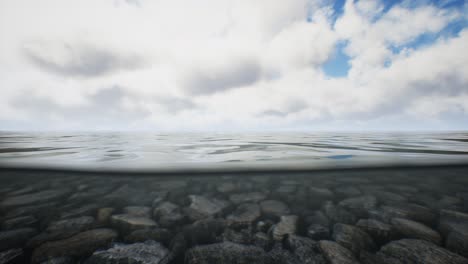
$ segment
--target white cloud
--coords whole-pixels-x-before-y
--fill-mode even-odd
[[[453,21],[466,18],[463,12],[451,9],[440,9],[432,5],[422,5],[412,9],[400,3],[383,14],[383,4],[376,0],[347,1],[342,15],[334,22],[329,1],[285,0],[267,0],[135,1],[106,0],[102,1],[8,0],[0,2],[0,90],[0,121],[4,129],[35,129],[39,128],[64,129],[84,128],[93,129],[237,130],[250,129],[349,129],[355,127],[375,128],[388,120],[402,120],[401,125],[415,119],[440,121],[447,115],[468,116],[468,55],[464,51],[468,44],[468,30],[463,30],[458,36],[440,37],[436,42],[414,48],[404,46],[424,34],[436,34]],[[328,77],[321,68],[333,55],[338,42],[347,43],[345,53],[351,58],[348,76],[337,78]],[[393,47],[402,48],[400,54],[394,54]]]

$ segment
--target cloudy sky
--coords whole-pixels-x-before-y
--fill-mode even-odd
[[[288,0],[75,0],[0,0],[0,130],[114,130],[196,131],[295,130],[305,131],[328,130],[451,130],[468,129],[468,5],[462,0],[416,1],[370,0],[366,1]]]

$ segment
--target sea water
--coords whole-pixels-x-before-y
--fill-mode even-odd
[[[209,134],[113,133],[29,133],[1,132],[0,137],[0,263],[187,263],[191,264],[234,263],[468,263],[468,133],[460,132],[440,133],[281,133]]]

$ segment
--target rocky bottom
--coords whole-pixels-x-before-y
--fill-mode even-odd
[[[2,170],[0,178],[0,263],[184,263],[188,264],[245,263],[297,264],[408,263],[468,263],[468,169],[464,167],[433,167],[435,168],[345,170],[341,171],[262,173],[171,176],[93,174],[65,172]]]

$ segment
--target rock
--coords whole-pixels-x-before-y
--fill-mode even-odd
[[[222,235],[223,239],[223,241],[228,241],[240,244],[251,244],[253,240],[253,238],[249,230],[247,229],[242,229],[239,231],[234,230],[229,228],[227,228]]]
[[[343,224],[335,224],[333,230],[332,238],[339,244],[346,248],[350,250],[357,256],[359,256],[360,251],[364,250],[368,251],[372,251],[376,249],[374,242],[370,236],[365,232],[358,228],[354,226]]]
[[[121,232],[125,234],[135,230],[142,229],[148,229],[157,227],[157,223],[151,219],[149,218],[133,216],[125,214],[121,214],[117,215],[112,215],[111,218],[111,225],[117,229]]]
[[[325,227],[329,227],[330,226],[330,222],[327,216],[321,211],[315,211],[310,215],[305,216],[304,222],[309,225],[315,224],[319,224],[325,226]]]
[[[75,264],[76,262],[73,258],[69,257],[56,257],[54,258],[50,258],[40,264]]]
[[[101,225],[106,225],[110,223],[110,220],[111,216],[115,210],[114,208],[106,207],[104,208],[102,208],[98,209],[97,214],[97,223]]]
[[[332,200],[334,195],[333,192],[326,188],[310,187],[309,189],[309,193],[311,197],[311,199],[315,200],[319,200],[323,201],[328,200]]]
[[[46,232],[52,233],[57,232],[63,233],[64,232],[75,232],[77,233],[88,229],[92,227],[94,223],[94,217],[88,216],[83,216],[81,217],[73,218],[56,221],[50,223],[46,229]]]
[[[389,206],[382,206],[378,212],[378,216],[374,216],[385,222],[389,224],[392,218],[403,218],[419,222],[426,224],[430,226],[435,222],[435,216],[434,212],[430,209],[426,207],[414,204],[397,204]]]
[[[434,207],[436,208],[445,209],[449,209],[447,208],[453,209],[460,208],[462,201],[460,198],[452,196],[449,196],[445,195],[438,201]]]
[[[267,263],[272,263],[277,264],[275,263],[286,264],[303,264],[293,253],[287,250],[285,250],[280,247],[276,248],[273,248],[268,254],[267,260],[263,262],[261,262],[262,264]]]
[[[20,228],[22,229],[17,229],[13,230],[5,231],[0,232],[0,251],[3,251],[9,249],[18,248],[22,248],[30,238],[36,234],[37,232],[35,229],[31,228]]]
[[[152,207],[154,208],[156,207],[162,202],[166,199],[168,192],[166,191],[159,191],[154,193],[154,198],[152,202]]]
[[[387,243],[389,244],[383,246],[377,255],[384,263],[399,264],[415,263],[434,264],[444,264],[448,263],[455,264],[464,264],[468,263],[468,259],[456,254],[425,240],[409,239],[403,239]]]
[[[223,182],[217,186],[216,189],[218,192],[223,193],[227,193],[235,191],[237,188],[236,184],[231,182]]]
[[[357,216],[362,218],[366,218],[368,216],[368,212],[376,207],[377,203],[377,198],[376,200],[375,196],[369,195],[365,195],[367,196],[363,196],[351,198],[346,199],[340,202],[338,205],[346,209],[351,212]]]
[[[250,203],[246,203],[248,204],[242,204],[237,207],[235,211],[234,211],[229,215],[228,215],[226,219],[236,226],[249,226],[256,220],[261,216],[260,210],[260,206],[256,204]]]
[[[378,258],[376,254],[366,251],[361,251],[360,253],[359,260],[361,264],[382,264],[382,263],[379,258]]]
[[[38,223],[38,221],[35,216],[27,215],[29,216],[24,216],[10,219],[3,221],[2,226],[1,224],[1,229],[6,230],[22,228],[27,227],[32,227]]]
[[[0,264],[25,263],[27,262],[24,255],[24,251],[22,249],[18,248],[14,249],[12,249],[1,252],[0,253]]]
[[[126,236],[124,240],[129,243],[143,242],[148,240],[152,240],[163,243],[163,244],[167,245],[172,235],[170,231],[168,229],[160,228],[155,228],[151,229],[144,229],[136,230],[132,232],[127,236]]]
[[[330,234],[330,232],[328,226],[324,226],[320,224],[311,224],[307,229],[307,236],[312,239],[315,240],[324,240],[329,238]]]
[[[287,237],[286,243],[288,248],[292,250],[302,264],[325,264],[326,262],[320,250],[317,242],[307,238],[293,235]]]
[[[199,220],[204,218],[217,216],[222,214],[223,210],[224,210],[229,206],[229,202],[223,200],[215,199],[210,199],[203,196],[195,195],[188,195],[191,202],[189,207],[185,209],[190,219],[195,220]]]
[[[185,263],[188,264],[203,264],[226,263],[224,264],[233,263],[260,263],[266,263],[267,255],[263,249],[253,246],[242,245],[229,242],[222,242],[224,243],[219,243],[194,247],[186,252]]]
[[[289,215],[285,216],[281,216],[280,218],[280,222],[273,226],[272,234],[274,240],[280,241],[287,235],[291,235],[296,233],[298,228],[298,216],[292,215]]]
[[[457,229],[451,231],[448,235],[446,241],[446,248],[463,256],[468,257],[468,225],[465,225],[461,226]]]
[[[348,197],[359,196],[361,193],[361,191],[355,187],[353,186],[342,186],[344,187],[339,187],[335,189],[335,193],[337,196],[344,197]]]
[[[230,201],[234,203],[234,204],[249,203],[257,203],[265,199],[266,197],[266,195],[260,192],[248,192],[250,193],[245,193],[233,194],[229,196]]]
[[[69,194],[69,190],[47,190],[34,193],[20,195],[16,196],[8,197],[0,203],[0,208],[6,209],[35,204],[45,203],[60,199]]]
[[[332,241],[323,240],[318,242],[319,248],[327,262],[327,263],[332,264],[359,264],[359,261],[354,257],[353,253],[346,248],[333,241]]]
[[[96,215],[97,210],[101,207],[97,204],[86,204],[82,206],[74,209],[63,212],[60,214],[60,218],[65,219],[70,218],[74,218],[82,216],[91,216]]]
[[[123,213],[126,214],[133,216],[149,218],[151,218],[151,209],[150,207],[142,206],[128,206],[123,208]]]
[[[432,242],[437,245],[441,245],[441,238],[440,234],[435,231],[427,226],[423,224],[413,221],[401,218],[394,218],[390,221],[395,230],[402,235],[407,238],[422,239],[427,241]]]
[[[330,201],[326,201],[322,207],[322,209],[324,213],[332,223],[340,223],[351,224],[355,224],[357,220],[356,216],[345,209],[341,207],[337,206],[336,206]]]
[[[94,224],[94,218],[89,216],[68,219],[51,222],[45,231],[34,237],[28,242],[28,248],[34,248],[48,241],[61,240],[72,236],[83,231],[87,230],[92,228]]]
[[[254,234],[253,239],[253,243],[254,245],[263,249],[268,252],[272,245],[272,241],[269,236],[265,233],[261,232],[258,232]]]
[[[274,224],[275,223],[271,220],[267,219],[266,220],[260,221],[257,222],[256,227],[256,231],[261,232],[267,233]]]
[[[468,226],[468,214],[456,211],[450,210],[441,210],[440,212],[439,223],[438,228],[442,235],[446,237],[451,232],[460,228],[464,228],[461,226]]]
[[[186,228],[185,233],[186,238],[190,241],[192,245],[196,245],[216,242],[218,237],[222,232],[226,226],[225,220],[221,219],[203,219],[195,222],[190,226]]]
[[[377,244],[382,245],[388,242],[394,238],[395,236],[394,232],[391,225],[384,223],[374,219],[361,219],[357,222],[356,226],[368,233],[373,239]]]
[[[184,221],[185,218],[180,209],[179,206],[173,203],[169,202],[162,202],[154,209],[153,214],[154,217],[162,227],[171,227],[180,224]]]
[[[66,239],[56,241],[46,242],[34,250],[32,257],[32,262],[37,263],[51,258],[64,256],[75,257],[84,257],[89,255],[99,248],[107,247],[113,240],[117,238],[117,234],[114,230],[102,228],[104,229],[96,229],[83,232]]]
[[[10,219],[19,217],[24,216],[30,216],[41,217],[41,216],[54,214],[57,204],[54,202],[50,202],[52,203],[37,204],[29,206],[24,206],[10,210],[7,213],[4,217],[4,219]]]
[[[280,217],[280,216],[289,214],[290,210],[286,204],[280,201],[274,200],[265,200],[260,203],[261,210],[263,214],[267,216]]]
[[[169,250],[164,247],[159,243],[151,240],[143,243],[136,243],[127,245],[125,244],[115,244],[113,247],[106,250],[94,252],[92,256],[85,263],[94,264],[118,264],[123,263],[146,264],[165,264],[169,262]]]
[[[376,196],[379,202],[383,204],[387,204],[388,205],[397,203],[397,204],[401,203],[405,203],[408,199],[405,197],[398,194],[392,192],[382,191],[378,191],[376,192],[372,192],[372,194]]]

